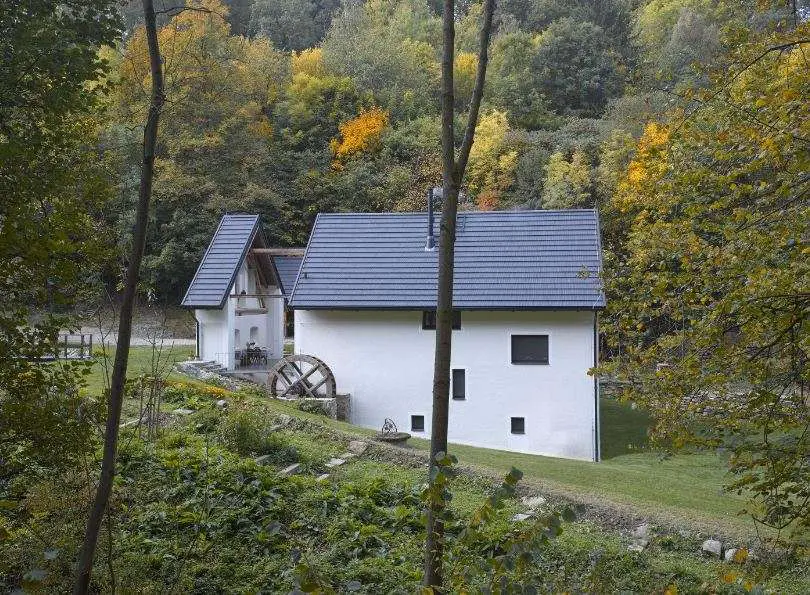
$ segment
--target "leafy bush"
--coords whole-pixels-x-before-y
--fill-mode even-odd
[[[254,408],[237,408],[227,414],[219,427],[219,440],[228,448],[242,455],[271,455],[271,461],[279,463],[290,463],[298,461],[298,453],[274,427],[274,419],[262,409]]]
[[[216,400],[220,399],[231,394],[226,389],[214,386],[173,381],[166,384],[163,394],[163,400],[170,403],[187,408],[196,410],[213,407]]]

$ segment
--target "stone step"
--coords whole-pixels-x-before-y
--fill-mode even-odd
[[[351,440],[348,445],[347,450],[357,456],[361,455],[365,452],[368,447],[368,443],[363,441],[357,440]]]
[[[285,476],[289,476],[295,474],[299,471],[301,466],[298,462],[287,467],[279,472],[280,475]]]

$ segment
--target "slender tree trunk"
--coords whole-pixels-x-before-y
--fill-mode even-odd
[[[454,136],[454,93],[453,84],[454,42],[454,0],[444,0],[441,102],[441,128],[443,175],[443,205],[440,227],[437,304],[431,436],[430,482],[434,476],[433,471],[438,453],[447,453],[447,442],[449,415],[450,368],[452,336],[454,260],[454,249],[459,192],[472,145],[483,93],[495,0],[486,0],[480,37],[479,60],[465,133],[456,159]],[[442,520],[443,502],[432,502],[428,510],[423,584],[437,591],[442,591],[443,579],[444,525]]]
[[[96,547],[102,521],[109,502],[115,470],[117,445],[132,326],[132,317],[145,243],[154,169],[155,149],[159,119],[164,101],[163,74],[158,42],[154,7],[152,0],[142,0],[148,45],[152,83],[150,107],[144,132],[142,167],[133,239],[119,321],[118,339],[112,375],[105,434],[101,474],[92,509],[89,516],[82,548],[79,556],[73,593],[78,595],[88,592]]]

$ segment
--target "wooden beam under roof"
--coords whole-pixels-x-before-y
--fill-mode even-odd
[[[251,253],[259,255],[280,256],[303,256],[306,248],[251,248]]]

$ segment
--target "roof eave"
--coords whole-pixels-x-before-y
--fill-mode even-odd
[[[330,310],[353,311],[415,311],[434,310],[436,306],[393,305],[389,306],[367,305],[301,305],[289,303],[290,308],[294,310],[319,310],[323,311]],[[583,305],[576,306],[470,306],[456,307],[455,309],[462,311],[601,311],[606,309],[606,305],[589,306]]]

